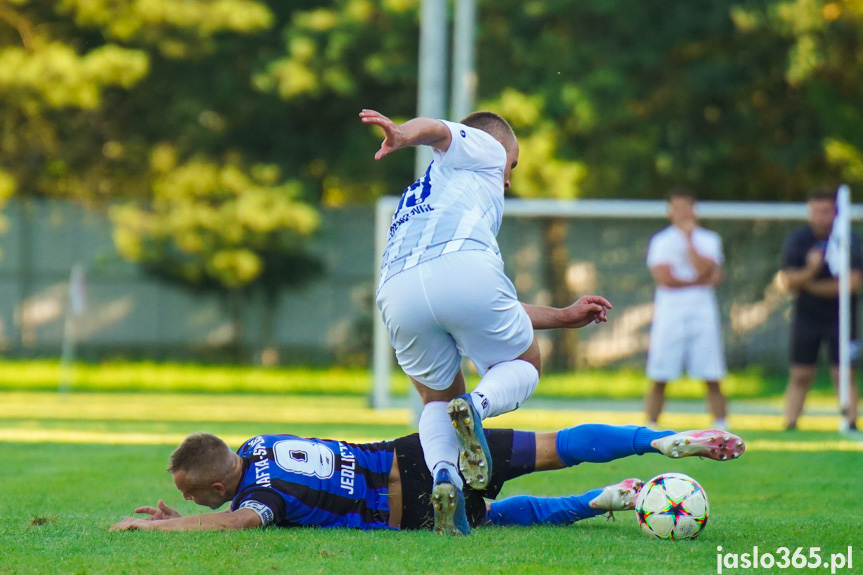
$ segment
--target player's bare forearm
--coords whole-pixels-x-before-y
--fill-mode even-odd
[[[522,304],[530,319],[534,329],[553,329],[560,320],[561,309],[556,308],[527,304]]]
[[[823,278],[825,279],[811,280],[802,285],[801,290],[814,296],[825,299],[835,299],[839,297],[839,282],[837,278]],[[861,276],[860,271],[852,271],[850,279],[850,293],[856,293],[860,290]]]
[[[831,278],[825,279],[811,280],[802,285],[801,290],[815,297],[826,299],[837,299],[839,292],[839,284],[838,280]]]
[[[599,296],[583,296],[566,308],[559,308],[522,304],[531,321],[533,328],[539,330],[565,328],[580,328],[592,323],[601,323],[607,321],[607,311],[613,308],[611,303]]]
[[[375,159],[378,160],[401,148],[422,145],[427,145],[442,152],[446,152],[451,142],[451,134],[448,127],[439,120],[428,118],[416,118],[401,124],[396,124],[385,116],[373,110],[362,110],[359,115],[363,123],[377,126],[382,130],[384,137],[381,147],[375,155]]]
[[[696,281],[698,285],[704,285],[714,287],[721,285],[725,278],[725,273],[723,268],[715,264],[704,276],[699,276]]]
[[[253,511],[249,509],[239,509],[241,510],[215,513],[208,513],[197,515],[157,520],[150,518],[142,518],[128,517],[111,527],[110,531],[147,530],[172,531],[223,530],[237,530],[254,528],[262,526],[261,518]]]
[[[689,280],[683,280],[673,275],[671,271],[671,266],[666,264],[660,264],[650,268],[650,271],[656,285],[668,288],[678,288],[691,287],[699,285],[705,285],[706,281],[701,279]]]
[[[787,268],[782,271],[786,284],[791,291],[801,291],[809,283],[814,279],[819,270],[808,267],[803,268]]]

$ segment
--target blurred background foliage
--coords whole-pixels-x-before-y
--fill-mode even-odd
[[[317,209],[399,192],[412,177],[413,155],[397,155],[379,164],[371,159],[381,136],[356,121],[358,110],[370,106],[402,121],[415,114],[419,0],[297,0],[290,2],[243,0],[0,0],[0,203],[11,197],[62,197],[112,209],[117,248],[126,257],[163,276],[196,288],[277,290],[312,277],[321,267],[304,250],[304,242],[318,227]],[[863,177],[863,0],[724,0],[670,3],[658,0],[480,0],[478,48],[478,99],[481,107],[499,111],[511,121],[521,140],[521,162],[514,174],[513,194],[532,197],[660,198],[672,184],[690,184],[702,198],[730,200],[801,200],[810,188],[844,181],[860,189]]]

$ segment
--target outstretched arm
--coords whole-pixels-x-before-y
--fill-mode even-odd
[[[527,304],[522,304],[530,319],[534,329],[579,328],[592,323],[601,323],[607,321],[607,310],[612,309],[612,305],[606,299],[599,296],[583,296],[566,308],[557,308]]]
[[[449,128],[439,120],[428,118],[416,118],[402,124],[397,125],[390,119],[376,111],[363,109],[359,115],[364,124],[378,125],[384,133],[384,139],[380,148],[375,155],[375,159],[379,160],[396,150],[405,147],[421,145],[427,145],[441,152],[446,152],[449,148],[451,141],[451,134]]]
[[[145,530],[176,531],[214,530],[236,530],[260,527],[262,523],[260,516],[254,511],[250,509],[240,509],[236,511],[217,512],[183,517],[178,516],[169,518],[157,519],[153,516],[145,518],[128,517],[111,527],[110,531]]]

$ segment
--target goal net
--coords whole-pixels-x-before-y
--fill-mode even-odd
[[[605,296],[614,306],[607,323],[580,330],[537,331],[543,355],[544,371],[550,366],[559,368],[640,368],[644,367],[651,319],[654,283],[644,261],[650,237],[668,224],[666,201],[606,200],[581,200],[575,201],[507,199],[498,240],[508,277],[514,282],[521,302],[557,306],[567,299],[590,294]],[[791,294],[783,287],[779,273],[783,241],[790,231],[805,224],[806,207],[805,203],[700,202],[696,206],[700,224],[719,233],[724,245],[726,280],[717,290],[723,327],[726,358],[730,371],[755,366],[769,373],[787,370]],[[374,385],[371,402],[376,408],[390,405],[390,376],[397,367],[382,321],[376,309],[373,361]],[[377,264],[385,246],[386,232],[398,198],[383,198],[378,202],[376,220]],[[852,227],[856,230],[863,215],[863,205],[851,208]],[[563,356],[563,361],[548,361]]]

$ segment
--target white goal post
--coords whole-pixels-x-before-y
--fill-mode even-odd
[[[663,200],[564,200],[542,199],[506,199],[503,218],[515,217],[532,218],[650,219],[664,220],[667,212],[667,202]],[[740,202],[698,201],[697,210],[699,218],[715,220],[743,220],[802,221],[806,219],[806,203]],[[370,401],[371,406],[378,409],[390,407],[392,403],[390,389],[394,357],[379,310],[375,307],[374,311],[372,367],[373,371],[373,385]],[[399,201],[399,197],[385,197],[378,200],[375,213],[375,252],[374,285],[377,286],[380,262],[385,248],[392,215]],[[863,205],[854,205],[846,212],[852,220],[863,220]],[[844,249],[844,260],[848,259],[848,242],[841,242]],[[840,321],[848,322],[848,305],[842,305],[843,313],[847,316]],[[848,342],[840,345],[847,357]],[[847,402],[847,388],[840,395]],[[847,340],[848,334],[847,327],[842,333]]]

